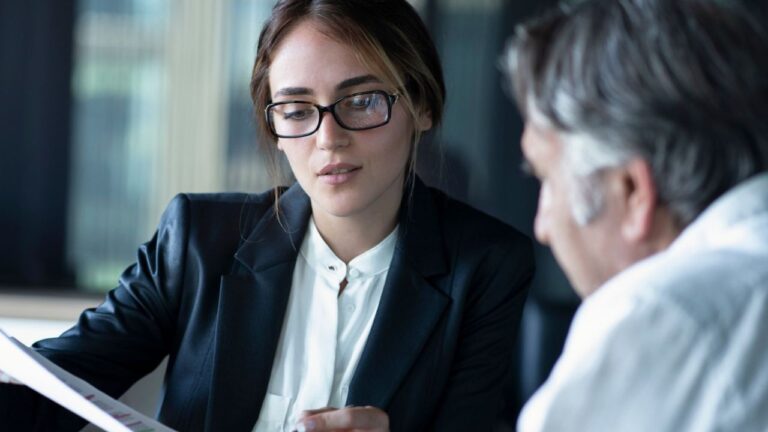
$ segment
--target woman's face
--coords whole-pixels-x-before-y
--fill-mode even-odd
[[[342,129],[330,113],[324,113],[321,125],[315,133],[302,138],[279,138],[277,144],[279,149],[285,153],[295,177],[311,199],[315,219],[333,217],[339,218],[352,217],[374,223],[382,218],[389,218],[400,204],[406,166],[410,154],[413,123],[400,100],[393,105],[389,123],[377,128],[360,131]],[[385,84],[357,60],[352,49],[323,35],[311,21],[305,21],[298,25],[284,38],[273,55],[269,77],[272,102],[300,100],[326,106],[345,96],[358,92],[381,90],[391,94],[397,91]]]

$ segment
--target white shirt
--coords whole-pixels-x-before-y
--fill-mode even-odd
[[[740,185],[716,201],[679,236],[668,249],[636,264],[613,278],[584,301],[578,311],[570,330],[563,353],[546,382],[524,408],[517,429],[523,432],[549,431],[768,431],[768,174],[762,174]]]
[[[396,244],[397,228],[376,246],[351,260],[348,265],[338,258],[323,239],[311,218],[296,262],[286,314],[272,369],[267,393],[254,432],[291,431],[302,411],[330,406],[344,407],[349,387],[376,314]],[[346,278],[348,283],[339,297],[340,283]]]

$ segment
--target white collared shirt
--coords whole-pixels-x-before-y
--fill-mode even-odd
[[[523,409],[517,428],[522,432],[562,431],[768,431],[768,174],[762,174],[743,183],[716,201],[685,230],[668,249],[633,265],[602,286],[580,306],[569,333],[564,350],[549,378]]]
[[[320,235],[311,217],[294,269],[292,285],[281,336],[275,356],[267,393],[254,432],[291,431],[302,411],[330,406],[343,407],[347,398],[349,387],[377,311],[396,244],[397,228],[376,246],[351,260],[348,265],[338,258]],[[346,277],[347,285],[339,297],[339,286]]]

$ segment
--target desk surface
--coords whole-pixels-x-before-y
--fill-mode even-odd
[[[62,292],[37,290],[33,291],[25,290],[14,291],[10,290],[1,290],[0,295],[0,318],[16,318],[74,322],[84,309],[96,306],[102,302],[103,294],[77,294]]]

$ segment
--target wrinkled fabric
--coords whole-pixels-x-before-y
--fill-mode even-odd
[[[763,174],[741,184],[717,200],[684,230],[668,249],[636,264],[616,276],[584,301],[575,317],[562,354],[548,380],[524,408],[517,428],[523,432],[560,431],[667,431],[671,432],[740,431],[768,431],[768,287],[768,174]]]
[[[276,214],[272,191],[258,195],[232,194],[193,194],[176,196],[165,212],[154,238],[139,249],[135,264],[128,268],[100,306],[82,313],[77,325],[59,337],[38,342],[35,347],[41,354],[115,398],[169,355],[158,419],[178,431],[252,431],[263,403],[280,404],[279,400],[264,401],[288,302],[294,267],[310,216],[310,200],[297,184],[282,193]],[[347,405],[374,405],[388,411],[392,431],[453,430],[489,430],[500,404],[503,379],[510,365],[522,307],[533,272],[531,241],[510,227],[415,181],[414,189],[405,191],[399,219],[398,237],[378,309],[348,391]],[[5,384],[0,385],[0,426],[3,431],[77,431],[83,423],[63,409],[25,389]]]

